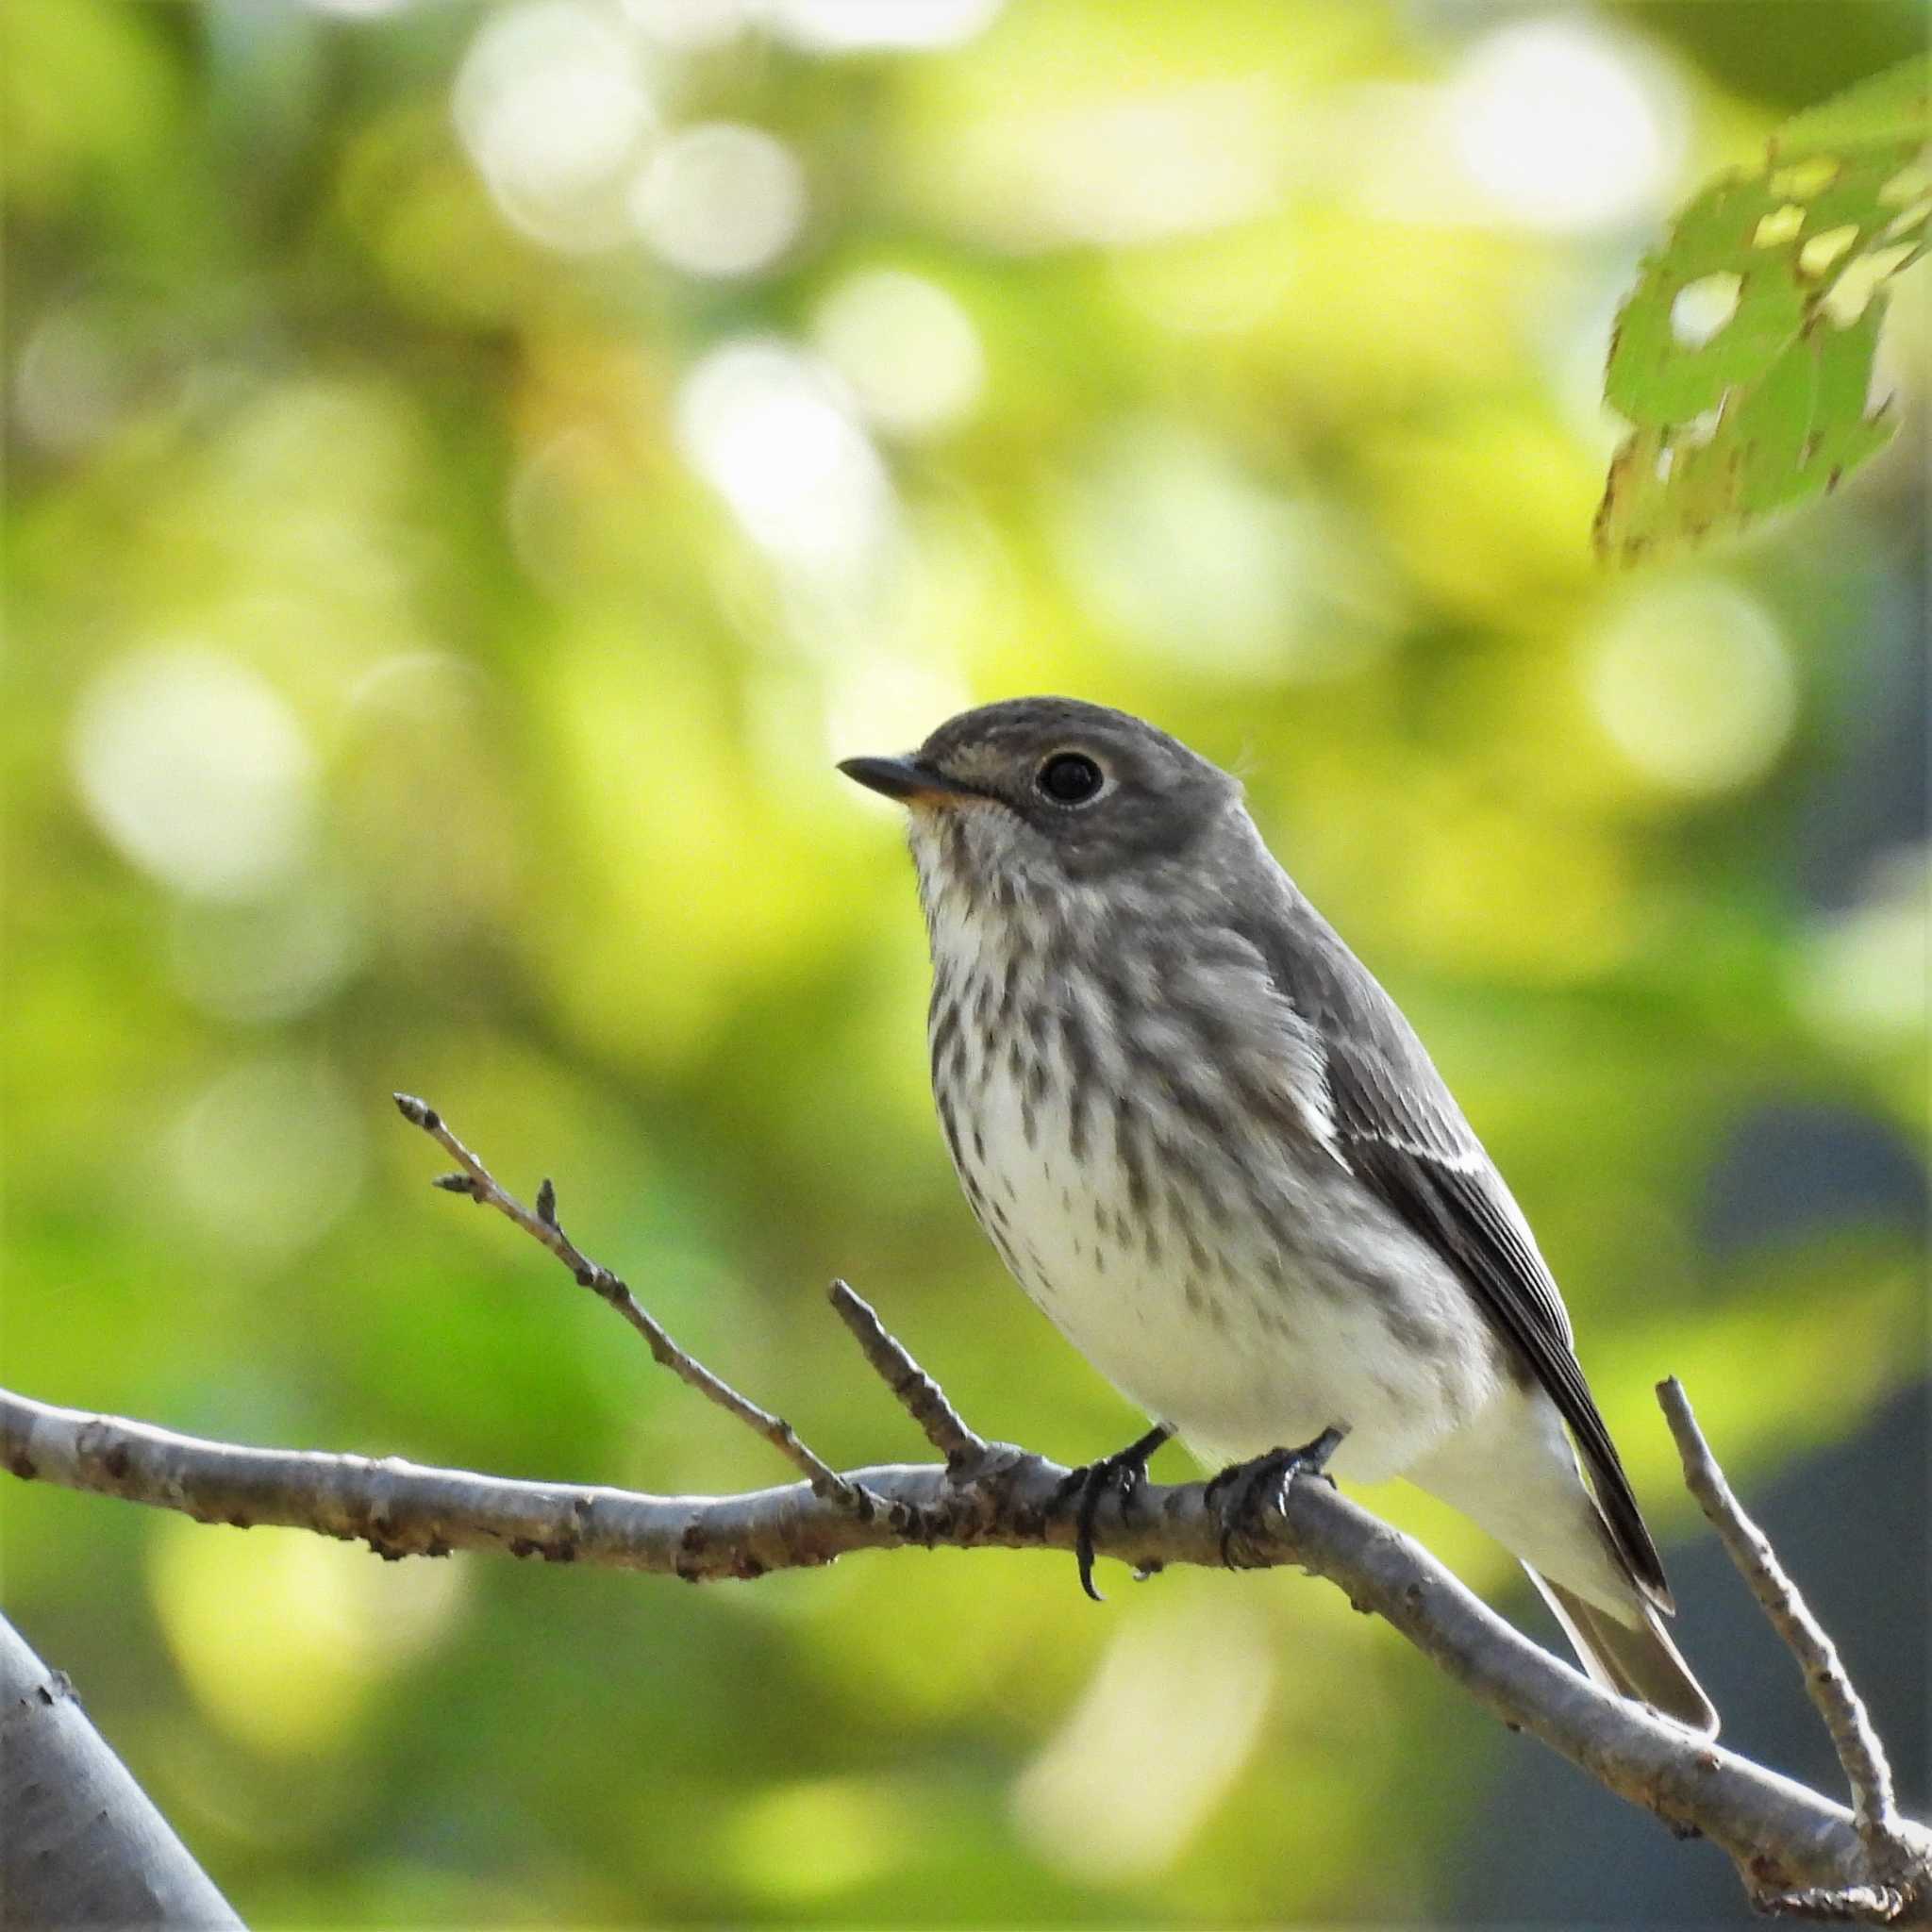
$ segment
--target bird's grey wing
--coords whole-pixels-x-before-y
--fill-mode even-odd
[[[1561,1297],[1524,1219],[1412,1029],[1386,992],[1305,900],[1292,907],[1292,922],[1247,934],[1267,960],[1275,985],[1312,1030],[1323,1050],[1332,1151],[1449,1264],[1549,1394],[1586,1459],[1606,1524],[1634,1580],[1664,1609],[1671,1606],[1661,1561],[1608,1432],[1585,1381]]]

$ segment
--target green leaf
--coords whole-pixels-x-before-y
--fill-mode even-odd
[[[1928,117],[1932,117],[1932,55],[1920,55],[1851,86],[1826,101],[1791,118],[1781,126],[1770,144],[1773,158],[1788,161],[1808,154],[1844,152],[1876,144],[1922,142],[1927,138]]]
[[[1606,376],[1606,401],[1633,425],[1612,461],[1593,536],[1600,555],[1624,564],[1745,526],[1754,518],[1826,491],[1888,441],[1895,423],[1870,400],[1878,328],[1890,279],[1924,251],[1932,192],[1925,145],[1932,137],[1932,56],[1903,63],[1792,119],[1773,139],[1759,169],[1712,181],[1680,213],[1661,252],[1650,258],[1618,319]]]
[[[1674,425],[1640,427],[1621,447],[1611,464],[1608,486],[1596,524],[1597,543],[1604,554],[1629,562],[1828,491],[1855,466],[1884,447],[1897,425],[1893,412],[1865,413],[1879,320],[1875,303],[1850,327],[1839,330],[1821,319],[1780,353],[1761,377],[1727,398],[1706,434],[1686,434]]]

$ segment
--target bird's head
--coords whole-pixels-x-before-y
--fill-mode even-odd
[[[1038,697],[1005,701],[961,713],[941,725],[915,752],[898,757],[848,758],[839,767],[847,776],[908,807],[910,841],[928,895],[955,889],[975,903],[1012,903],[1017,897],[1083,886],[1100,888],[1182,861],[1240,806],[1238,782],[1168,735],[1124,712],[1066,698]]]

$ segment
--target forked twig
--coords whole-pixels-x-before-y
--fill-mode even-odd
[[[392,1097],[404,1119],[430,1135],[458,1164],[458,1171],[436,1177],[432,1185],[496,1208],[558,1258],[580,1283],[614,1307],[644,1340],[658,1362],[771,1443],[804,1475],[814,1492],[863,1516],[876,1507],[876,1498],[835,1471],[805,1444],[789,1423],[751,1402],[680,1347],[636,1298],[621,1276],[585,1256],[560,1228],[553,1182],[546,1177],[540,1185],[533,1212],[501,1186],[481,1160],[453,1133],[437,1109],[416,1096],[396,1092]]]
[[[1882,1742],[1833,1642],[1781,1564],[1768,1539],[1742,1508],[1704,1438],[1682,1385],[1673,1376],[1657,1385],[1657,1393],[1679,1450],[1685,1481],[1777,1634],[1801,1665],[1807,1694],[1824,1723],[1854,1798],[1854,1823],[1871,1860],[1878,1892],[1911,1867],[1914,1856],[1903,1837],[1890,1769]],[[1818,1900],[1808,1897],[1764,1901],[1768,1907],[1822,1915]],[[1871,1916],[1869,1908],[1850,1915]]]

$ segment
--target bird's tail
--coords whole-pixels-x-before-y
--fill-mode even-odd
[[[1658,1612],[1647,1604],[1631,1606],[1641,1624],[1627,1623],[1554,1582],[1525,1563],[1524,1568],[1570,1640],[1591,1678],[1609,1690],[1645,1704],[1708,1738],[1719,1730],[1719,1715],[1664,1628]]]

